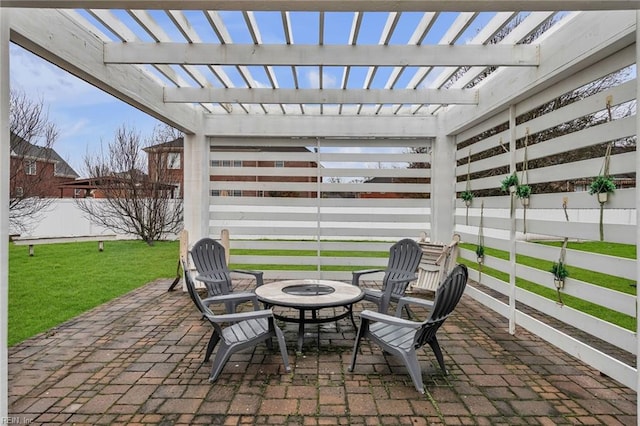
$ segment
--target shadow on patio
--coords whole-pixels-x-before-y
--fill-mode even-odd
[[[525,331],[509,336],[505,320],[466,296],[438,334],[450,375],[442,376],[430,349],[419,352],[427,395],[419,395],[402,365],[364,342],[355,373],[347,372],[355,332],[348,319],[322,326],[320,351],[316,346],[315,325],[307,328],[315,335],[305,340],[304,354],[295,354],[296,324],[283,325],[289,350],[292,373],[284,374],[276,344],[271,352],[262,344],[255,350],[233,355],[216,383],[208,384],[209,365],[201,365],[211,327],[201,320],[187,294],[180,291],[166,292],[170,282],[162,279],[78,317],[49,332],[9,348],[9,414],[18,422],[36,424],[199,424],[312,425],[319,424],[390,425],[403,424],[518,425],[585,424],[636,425],[636,393]]]

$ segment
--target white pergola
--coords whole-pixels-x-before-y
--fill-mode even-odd
[[[0,140],[8,142],[9,66],[9,43],[14,42],[59,67],[185,133],[185,228],[193,235],[209,234],[209,138],[315,138],[375,140],[387,138],[433,138],[431,228],[434,239],[445,240],[453,233],[456,185],[456,136],[502,112],[513,116],[512,106],[620,50],[636,43],[639,1],[607,0],[393,0],[222,0],[124,1],[2,0],[0,14]],[[0,368],[0,418],[7,415],[8,210],[6,202],[0,211]],[[9,197],[9,145],[0,144],[0,197]],[[493,37],[510,26],[516,17],[520,23],[496,44]],[[242,24],[243,40],[234,39],[230,21]],[[554,22],[540,38],[530,41],[528,36],[549,22]],[[317,76],[311,84],[303,78],[306,74]],[[487,68],[495,70],[483,79]],[[578,11],[599,11],[596,15]]]

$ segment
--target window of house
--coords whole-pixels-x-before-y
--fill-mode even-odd
[[[242,161],[240,160],[211,160],[210,162],[210,166],[213,167],[242,167]]]
[[[83,189],[79,188],[75,188],[74,191],[74,197],[77,198],[81,198],[83,194]]]
[[[15,196],[17,197],[21,197],[25,194],[24,193],[23,187],[16,187],[15,190]]]
[[[278,168],[282,168],[286,166],[284,166],[284,161],[280,160],[278,160],[274,162],[274,167]]]
[[[28,175],[36,175],[37,173],[37,165],[36,161],[32,160],[26,160],[25,163],[25,173]]]
[[[180,163],[181,161],[181,154],[178,152],[169,152],[167,155],[167,168],[170,169],[180,169],[181,167]]]
[[[210,192],[212,197],[213,196],[220,196],[221,194],[220,195],[220,190],[212,190]]]

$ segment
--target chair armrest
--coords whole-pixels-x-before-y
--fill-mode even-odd
[[[257,283],[257,287],[263,284],[263,272],[261,271],[247,270],[235,269],[231,269],[230,272],[234,272],[236,273],[248,275],[253,275],[255,278]]]
[[[254,319],[269,318],[273,318],[273,313],[271,309],[266,310],[262,310],[246,312],[230,314],[214,315],[208,315],[210,321],[217,323],[231,323]]]
[[[367,274],[375,273],[379,272],[383,272],[386,270],[384,269],[367,269],[369,270],[352,271],[352,284],[358,286],[359,286],[359,282],[360,276]]]
[[[399,326],[412,328],[416,329],[422,326],[422,323],[412,321],[381,313],[367,310],[361,312],[360,317],[364,319],[372,321],[381,322],[386,324]]]
[[[251,301],[257,304],[258,300],[255,293],[247,292],[242,292],[240,293],[231,293],[224,295],[219,295],[206,298],[201,301],[206,304],[221,303],[230,302]]]
[[[400,317],[403,309],[407,305],[417,305],[425,308],[429,308],[433,307],[434,302],[435,301],[412,297],[404,296],[397,301],[396,317]]]

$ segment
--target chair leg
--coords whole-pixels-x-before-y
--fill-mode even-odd
[[[213,383],[217,379],[219,375],[222,371],[224,366],[228,360],[232,352],[231,347],[223,343],[216,354],[213,362],[209,379],[209,382]]]
[[[283,333],[279,327],[275,327],[275,332],[283,361],[286,373],[292,371],[289,365],[287,349]]]
[[[419,364],[415,350],[405,353],[399,353],[404,362],[414,383],[415,387],[421,394],[425,394],[424,387],[422,377],[421,369]]]
[[[365,319],[361,319],[361,323],[357,333],[356,339],[354,345],[351,363],[347,371],[353,372],[355,367],[358,352],[359,348],[360,342],[365,333],[368,328],[369,321]]]
[[[444,375],[448,375],[448,372],[445,366],[442,352],[438,342],[435,336],[434,336],[432,340],[428,342],[434,353],[441,369]]]
[[[204,362],[208,362],[213,351],[220,340],[220,337],[216,331],[213,331],[208,343],[205,357]]]

